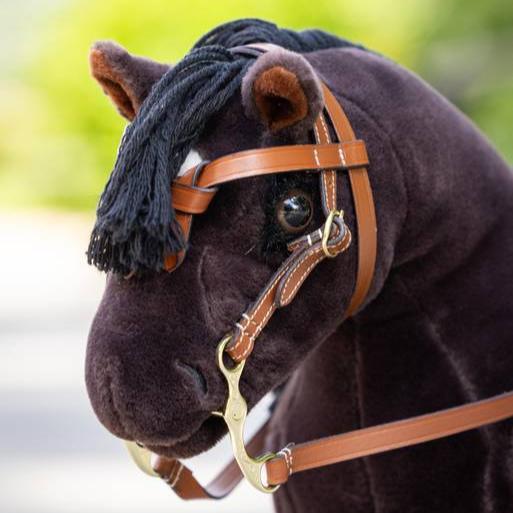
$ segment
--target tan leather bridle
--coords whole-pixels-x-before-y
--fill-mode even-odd
[[[325,109],[317,118],[314,128],[315,144],[284,146],[251,150],[228,155],[192,168],[172,184],[173,204],[185,238],[189,237],[193,215],[205,212],[220,184],[247,177],[289,172],[319,171],[322,207],[327,220],[322,227],[289,243],[290,255],[273,275],[267,285],[235,326],[233,333],[223,339],[218,348],[218,365],[227,381],[229,392],[224,411],[213,413],[223,416],[228,426],[236,458],[207,486],[200,485],[190,470],[177,460],[155,455],[129,441],[129,449],[137,464],[148,474],[162,477],[182,499],[220,498],[228,494],[244,476],[261,491],[272,492],[294,473],[441,438],[496,422],[513,416],[513,393],[502,394],[485,400],[408,419],[358,430],[296,445],[289,445],[277,453],[254,459],[245,451],[260,452],[264,445],[267,429],[266,424],[245,447],[242,438],[247,407],[238,389],[238,381],[256,340],[276,310],[290,303],[309,274],[324,258],[333,258],[345,251],[351,243],[352,236],[343,219],[343,211],[337,207],[337,172],[348,172],[353,197],[357,224],[358,264],[355,286],[346,314],[347,318],[359,310],[368,294],[373,277],[377,250],[377,234],[375,210],[367,168],[369,163],[364,141],[356,139],[350,124],[340,104],[327,87],[323,85]],[[184,260],[185,252],[166,257],[166,269],[173,270]],[[227,368],[222,360],[225,351],[233,361],[233,367]],[[251,45],[265,52],[268,47]],[[332,141],[331,125],[336,142]]]

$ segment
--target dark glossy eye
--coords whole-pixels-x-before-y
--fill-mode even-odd
[[[276,207],[276,213],[278,221],[283,229],[290,233],[295,233],[303,231],[311,221],[313,213],[313,205],[310,195],[300,190],[295,189],[288,192],[286,196],[279,201]]]

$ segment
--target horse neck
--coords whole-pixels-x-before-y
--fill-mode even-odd
[[[452,110],[445,120],[446,144],[438,149],[429,144],[419,142],[413,164],[405,176],[408,199],[408,213],[394,252],[394,260],[380,293],[355,320],[358,372],[369,408],[378,423],[394,415],[394,408],[398,418],[482,398],[513,388],[513,353],[510,348],[513,329],[513,280],[510,275],[513,256],[513,177],[511,171],[473,126],[460,114]]]
[[[513,257],[513,176],[510,169],[471,122],[424,82],[387,60],[368,52],[350,49],[311,53],[308,58],[341,102],[358,135],[366,142],[371,162],[369,171],[376,207],[378,230],[378,259],[373,285],[364,308],[355,318],[345,322],[335,336],[341,341],[325,343],[304,367],[304,378],[314,386],[309,377],[319,376],[318,368],[327,366],[349,339],[355,346],[354,366],[366,416],[380,422],[456,404],[513,387],[513,353],[509,349],[513,323],[513,284],[509,263]],[[339,269],[344,278],[348,268],[345,262]],[[350,198],[342,197],[342,204],[350,206]]]

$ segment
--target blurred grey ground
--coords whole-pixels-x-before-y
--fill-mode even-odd
[[[83,378],[84,353],[88,328],[102,293],[104,277],[86,265],[84,253],[92,220],[76,214],[0,212],[0,411],[0,513],[32,513],[177,512],[242,511],[246,513],[271,511],[271,500],[243,483],[231,497],[219,503],[184,503],[172,495],[163,482],[145,477],[129,460],[123,446],[98,423],[89,405]],[[229,444],[225,440],[220,446],[190,462],[197,476],[205,480],[221,467],[231,454]],[[263,413],[254,412],[253,424],[260,423]]]

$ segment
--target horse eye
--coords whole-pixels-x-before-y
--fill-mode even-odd
[[[279,201],[276,207],[276,213],[278,221],[283,229],[287,232],[292,233],[296,233],[304,230],[311,221],[313,213],[313,206],[311,196],[300,190],[293,190],[288,192],[286,196]]]

